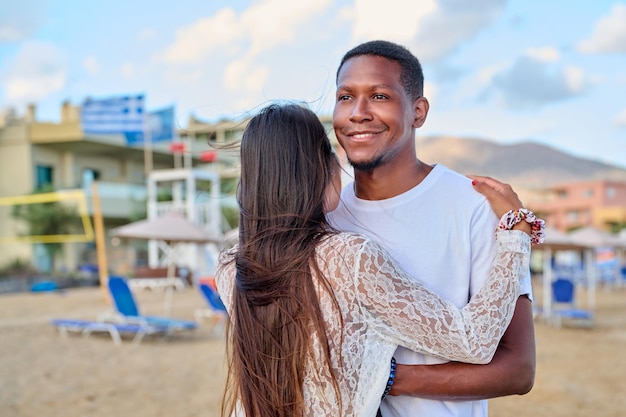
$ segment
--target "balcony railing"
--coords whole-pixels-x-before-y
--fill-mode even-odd
[[[150,209],[147,205],[147,186],[136,184],[105,182],[97,181],[97,189],[101,204],[102,213],[104,217],[123,218],[131,218],[145,212],[145,218]],[[211,210],[216,210],[210,193],[198,192],[193,199],[194,211],[193,215],[197,223],[204,226],[208,226],[214,216],[219,218],[218,225],[222,220],[219,208],[213,216]],[[157,217],[174,210],[186,213],[186,202],[165,201],[156,203],[154,212]],[[224,195],[219,198],[217,207],[238,207],[234,195]],[[89,214],[93,214],[92,188],[90,184],[83,187],[87,200]]]

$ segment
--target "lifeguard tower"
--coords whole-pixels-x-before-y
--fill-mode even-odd
[[[175,263],[180,268],[187,268],[192,275],[192,279],[196,280],[200,277],[213,275],[223,237],[220,186],[220,178],[218,172],[202,169],[169,169],[150,172],[147,182],[148,201],[147,206],[147,214],[148,220],[156,219],[170,212],[175,211],[184,214],[187,219],[217,238],[217,242],[203,244],[185,243],[176,245],[176,251],[163,241],[151,240],[148,245],[148,263],[151,268],[164,267],[168,262],[168,256],[176,256]]]

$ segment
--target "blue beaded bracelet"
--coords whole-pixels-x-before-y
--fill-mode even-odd
[[[391,358],[391,363],[389,379],[388,379],[386,387],[382,395],[381,400],[385,399],[392,387],[395,378],[396,368],[396,361],[394,357]]]

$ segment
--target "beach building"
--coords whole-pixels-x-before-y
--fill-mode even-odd
[[[16,260],[30,262],[39,270],[46,271],[53,265],[41,243],[31,243],[24,240],[25,226],[11,216],[11,198],[18,196],[26,196],[48,185],[61,192],[72,190],[84,192],[88,215],[93,217],[92,190],[93,181],[97,182],[101,210],[106,230],[146,217],[147,213],[147,186],[146,155],[143,146],[132,146],[127,144],[123,135],[89,135],[82,132],[80,120],[80,107],[62,103],[60,121],[56,123],[36,120],[36,106],[30,105],[24,117],[17,117],[13,112],[9,111],[0,116],[0,200],[5,201],[0,207],[0,267]],[[206,129],[193,138],[187,128],[181,140],[184,144],[177,147],[170,142],[153,144],[151,163],[154,171],[189,167],[222,171],[215,165],[216,155],[207,154],[206,132],[221,140],[227,140],[226,127],[218,126],[212,130]],[[94,263],[94,242],[84,242],[64,243],[62,259],[58,267],[71,271],[86,263]],[[227,164],[219,163],[227,171],[219,175],[232,176],[237,168]],[[108,252],[113,259],[116,255],[116,248],[110,247]],[[169,196],[160,194],[158,198],[166,203]]]
[[[537,213],[546,220],[547,224],[556,229],[565,232],[587,226],[592,226],[606,231],[615,233],[626,226],[626,181],[596,180],[573,182],[552,187],[534,193],[527,202],[528,207]]]
[[[0,268],[16,260],[28,262],[40,270],[45,271],[51,268],[52,263],[41,243],[24,241],[25,225],[13,218],[10,203],[15,196],[26,196],[48,185],[59,191],[80,191],[85,196],[87,217],[94,215],[92,183],[96,182],[105,231],[140,219],[158,216],[173,210],[184,211],[189,218],[208,228],[215,228],[216,222],[212,183],[206,179],[218,177],[222,187],[229,180],[226,189],[220,190],[219,204],[221,208],[236,209],[235,187],[239,172],[238,148],[224,146],[240,139],[249,119],[208,122],[189,115],[185,128],[178,122],[174,142],[153,143],[150,161],[151,169],[147,169],[146,153],[143,146],[129,145],[122,134],[95,135],[86,133],[81,129],[80,106],[62,103],[59,122],[37,121],[35,105],[29,106],[26,115],[18,118],[11,110],[0,115],[0,201],[5,201],[0,206]],[[110,269],[128,272],[140,261],[153,267],[162,262],[162,255],[152,241],[144,253],[135,253],[128,259],[128,251],[115,246],[120,243],[107,234],[107,253]],[[62,261],[56,267],[73,272],[82,264],[96,264],[95,244],[93,239],[87,241],[68,242],[63,245]],[[332,127],[332,117],[319,117],[336,146],[336,141]],[[222,218],[217,222],[223,233],[237,225],[223,216],[222,211]],[[192,174],[177,172],[181,170],[190,170]]]

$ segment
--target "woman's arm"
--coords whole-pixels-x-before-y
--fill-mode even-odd
[[[460,310],[451,302],[444,300],[405,274],[379,245],[371,241],[364,241],[355,283],[358,298],[371,326],[400,345],[410,349],[446,359],[474,363],[486,363],[490,361],[505,330],[510,322],[519,293],[519,280],[528,268],[530,241],[528,234],[518,231],[498,231],[495,258],[488,278],[481,290],[472,297],[469,304]]]
[[[532,314],[532,303],[528,297],[523,295],[518,299],[512,321],[502,338],[494,357],[489,364],[477,365],[458,362],[449,362],[431,365],[397,365],[394,382],[389,395],[408,395],[442,401],[451,400],[480,400],[509,395],[522,395],[528,393],[533,386],[535,374],[535,343]]]

